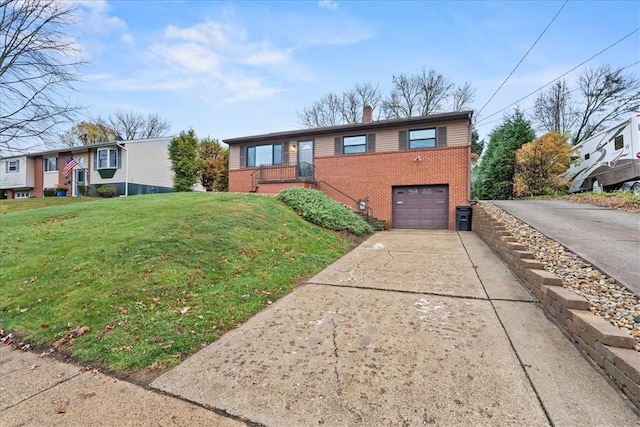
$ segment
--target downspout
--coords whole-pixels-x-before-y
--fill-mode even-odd
[[[128,151],[125,147],[125,146],[120,144],[116,142],[117,146],[125,151],[125,192],[124,197],[127,197],[128,195],[129,168],[128,163]]]

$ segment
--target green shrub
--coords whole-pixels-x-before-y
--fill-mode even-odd
[[[279,192],[278,199],[292,208],[302,217],[308,221],[324,228],[337,231],[346,230],[355,235],[363,235],[373,232],[372,227],[363,219],[354,212],[330,198],[324,193],[318,190],[310,189],[299,187],[293,187]]]
[[[44,188],[43,191],[43,196],[46,197],[52,197],[56,196],[56,189],[54,188]]]
[[[112,197],[114,197],[117,193],[117,189],[115,186],[111,185],[103,185],[99,187],[98,187],[96,191],[99,196],[107,198]]]

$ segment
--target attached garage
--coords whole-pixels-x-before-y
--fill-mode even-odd
[[[425,185],[423,186],[400,186],[392,188],[393,194],[393,228],[404,229],[448,229],[448,204],[449,196],[448,185]]]

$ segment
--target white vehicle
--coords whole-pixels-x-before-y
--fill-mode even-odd
[[[610,191],[614,190],[633,191],[640,195],[640,113],[636,113],[624,121],[589,138],[576,145],[575,151],[579,157],[578,161],[572,164],[564,176],[571,180],[570,193],[592,190],[597,192],[606,190]]]

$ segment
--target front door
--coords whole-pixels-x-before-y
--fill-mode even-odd
[[[87,195],[85,194],[86,186],[86,173],[85,169],[73,169],[73,173],[72,196]]]
[[[298,157],[297,161],[298,169],[298,178],[303,179],[314,179],[313,151],[313,141],[298,141]]]

